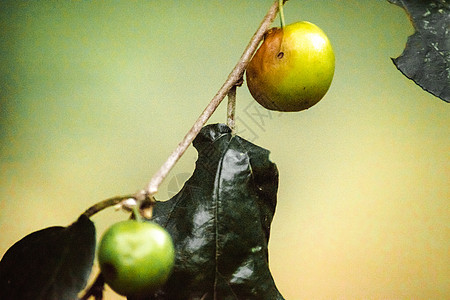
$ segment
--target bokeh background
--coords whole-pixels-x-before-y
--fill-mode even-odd
[[[385,1],[357,0],[304,1],[292,0],[285,5],[286,22],[308,20],[318,25],[328,34],[336,52],[336,70],[333,84],[324,99],[311,109],[298,113],[279,113],[267,111],[253,101],[245,85],[238,89],[237,124],[238,134],[271,151],[271,159],[278,164],[280,175],[279,198],[270,241],[270,266],[278,288],[287,299],[450,299],[450,106],[425,92],[397,71],[390,58],[400,55],[413,28],[403,10]],[[18,1],[0,1],[0,255],[27,233],[52,225],[68,225],[91,204],[112,196],[127,194],[142,189],[178,143],[225,80],[271,4],[273,0],[145,1]],[[191,147],[161,187],[158,198],[165,199],[174,194],[193,170],[197,152]],[[126,214],[111,209],[94,216],[99,235],[113,222],[127,218]],[[210,123],[227,121],[223,103],[211,119]],[[106,299],[123,299],[109,291]]]

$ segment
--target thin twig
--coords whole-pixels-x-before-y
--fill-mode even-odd
[[[242,85],[244,81],[242,77],[241,77],[239,81],[228,91],[228,95],[227,116],[227,126],[231,128],[233,135],[235,132],[235,122],[236,102],[236,97],[237,87],[243,86]]]
[[[159,186],[179,159],[184,153],[204,125],[228,93],[242,78],[246,68],[264,35],[275,18],[279,8],[279,0],[276,0],[270,8],[263,20],[244,51],[238,62],[229,75],[226,81],[213,98],[183,139],[161,167],[154,175],[146,188],[145,192],[152,196],[157,193]]]
[[[136,195],[128,195],[124,196],[119,196],[110,198],[97,203],[93,205],[84,212],[85,213],[82,213],[88,217],[90,217],[102,210],[109,207],[114,206],[122,202],[127,199],[136,197],[134,196]]]
[[[132,212],[135,207],[138,207],[141,215],[149,219],[151,218],[152,207],[156,201],[153,197],[149,197],[144,191],[140,191],[135,194],[126,195],[122,196],[116,196],[99,202],[93,205],[86,210],[83,214],[89,218],[101,211],[109,207],[119,205],[125,210]]]
[[[228,95],[227,117],[227,122],[228,128],[229,126],[233,133],[235,132],[235,120],[236,100],[236,92],[237,86],[235,85],[229,90]]]

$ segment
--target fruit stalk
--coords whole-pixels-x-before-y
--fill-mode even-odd
[[[279,0],[279,9],[280,23],[280,27],[283,28],[285,27],[285,22],[283,6],[285,1],[283,0]]]
[[[144,191],[147,194],[151,197],[156,194],[160,185],[165,178],[176,163],[184,153],[221,102],[233,87],[237,86],[242,79],[246,68],[249,62],[256,50],[264,35],[275,18],[279,10],[279,0],[276,0],[272,5],[245,49],[238,62],[235,66],[222,86],[201,114],[195,123],[165,162],[154,175]],[[282,1],[286,2],[287,0]]]

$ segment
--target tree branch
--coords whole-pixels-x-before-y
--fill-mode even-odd
[[[247,66],[261,41],[279,11],[281,0],[276,0],[272,5],[248,44],[235,67],[233,69],[225,82],[207,106],[183,139],[161,167],[153,176],[146,189],[139,192],[133,195],[118,196],[107,199],[95,204],[86,210],[83,214],[89,217],[106,208],[120,204],[127,206],[125,202],[129,199],[135,200],[139,206],[141,212],[149,208],[151,213],[151,208],[155,201],[153,196],[156,194],[161,183],[195,138],[201,129],[220,104],[224,98],[228,95],[227,123],[234,132],[236,91],[237,87],[242,85],[243,81],[243,75]],[[98,274],[91,286],[87,289],[80,300],[86,300],[92,296],[96,299],[103,299],[103,294],[104,280],[102,275]],[[283,0],[284,4],[288,0]]]
[[[154,174],[145,191],[151,197],[156,194],[160,185],[165,178],[176,163],[184,153],[221,102],[227,95],[232,88],[238,85],[239,82],[242,81],[243,75],[247,66],[256,50],[264,35],[275,18],[279,9],[279,0],[276,0],[270,8],[260,25],[248,44],[235,67],[233,69],[225,82],[204,110],[192,127],[158,171]]]

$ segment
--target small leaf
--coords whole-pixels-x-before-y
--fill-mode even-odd
[[[269,151],[232,134],[227,125],[217,124],[204,127],[193,143],[198,152],[198,158],[195,171],[179,193],[166,202],[157,202],[154,208],[154,220],[166,228],[174,240],[176,251],[176,264],[172,275],[164,288],[150,299],[247,299],[270,300],[283,299],[276,287],[268,266],[268,243],[271,223],[275,211],[278,182],[278,172],[275,164],[268,159]]]
[[[397,59],[392,59],[397,68],[407,77],[411,79],[425,90],[447,102],[450,102],[450,4],[445,1],[439,0],[387,0],[405,9],[411,20],[415,29],[415,33],[409,37],[404,52]]]
[[[88,217],[82,215],[76,222],[67,227],[56,226],[47,228],[31,233],[13,245],[4,255],[0,263],[0,300],[70,300],[77,299],[77,295],[86,285],[93,263],[95,255],[95,227]]]

